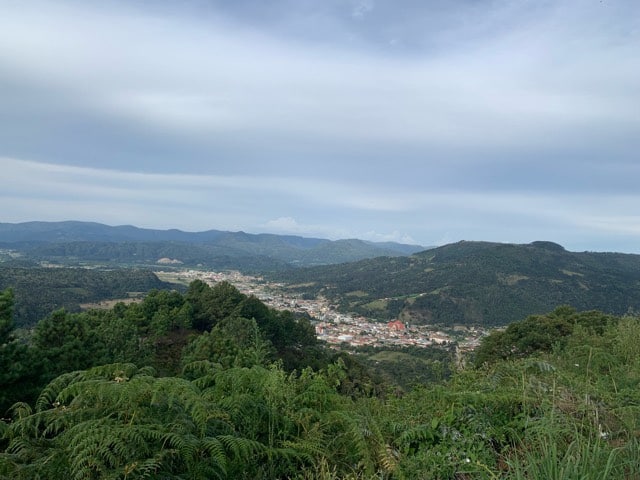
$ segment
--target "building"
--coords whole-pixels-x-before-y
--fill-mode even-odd
[[[390,321],[387,325],[390,330],[395,331],[404,331],[405,327],[404,323],[399,320]]]

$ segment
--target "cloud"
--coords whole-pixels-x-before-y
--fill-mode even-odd
[[[42,163],[2,157],[5,186],[0,196],[12,202],[39,201],[43,205],[38,214],[59,218],[53,203],[78,203],[72,212],[88,209],[81,217],[86,218],[92,212],[97,218],[111,205],[120,205],[117,209],[124,218],[134,210],[139,214],[145,208],[179,210],[198,214],[200,218],[197,223],[201,228],[211,228],[221,216],[225,218],[235,212],[237,221],[233,225],[246,229],[256,228],[255,220],[262,215],[270,215],[272,211],[299,209],[342,209],[346,211],[390,211],[390,205],[396,208],[402,207],[403,200],[394,198],[392,194],[376,194],[360,186],[295,177],[276,177],[174,174],[143,173]],[[321,233],[335,237],[347,234],[350,230],[317,225],[299,225],[292,218],[283,217],[266,223],[266,227],[294,233]],[[177,214],[173,219],[183,224],[184,220]],[[68,204],[58,212],[69,212]],[[230,228],[227,222],[219,227]],[[132,208],[120,208],[127,204]]]
[[[573,223],[577,226],[592,230],[596,230],[613,235],[622,234],[636,236],[640,236],[640,216],[629,211],[624,215],[619,215],[603,214],[597,215],[583,214],[574,219]],[[637,198],[632,199],[632,201],[637,202]]]
[[[329,0],[325,2],[207,2],[43,1],[3,2],[0,25],[0,139],[4,185],[0,198],[14,207],[3,214],[5,219],[81,218],[153,226],[255,230],[268,227],[281,232],[376,239],[410,237],[427,246],[441,239],[549,239],[605,244],[609,234],[626,246],[636,241],[640,136],[640,70],[637,2],[521,1],[386,2]]]
[[[393,242],[416,245],[419,244],[414,238],[407,234],[404,234],[396,230],[389,233],[381,233],[374,231],[369,231],[358,237],[372,241],[379,242]]]
[[[395,211],[410,209],[411,197],[396,194],[345,182],[330,182],[308,178],[274,176],[270,177],[245,175],[203,175],[131,172],[115,170],[42,163],[11,158],[2,158],[4,178],[6,182],[2,194],[29,197],[76,199],[92,199],[107,202],[111,200],[131,201],[148,204],[155,203],[193,206],[209,201],[222,202],[231,208],[237,203],[246,203],[242,198],[253,200],[262,197],[268,199],[271,203],[285,205],[292,201],[318,208],[338,208],[378,212]],[[292,220],[285,217],[279,221],[282,227],[283,222]]]
[[[573,34],[586,34],[559,23],[555,9],[522,30],[501,32],[497,37],[481,38],[479,43],[445,56],[411,56],[392,58],[376,55],[371,51],[345,51],[335,46],[295,45],[216,17],[199,20],[188,17],[155,16],[133,7],[105,8],[65,2],[57,6],[35,3],[43,11],[15,4],[6,11],[2,25],[0,57],[11,75],[20,75],[52,92],[64,93],[102,115],[158,129],[168,135],[192,134],[203,141],[212,135],[239,132],[251,136],[278,134],[313,136],[317,145],[328,139],[349,143],[407,142],[423,146],[461,144],[471,148],[502,148],[552,146],[567,138],[612,137],[621,129],[637,129],[640,125],[640,115],[626,99],[640,75],[640,66],[632,59],[640,41],[634,35],[614,47],[596,34],[586,45],[566,41]],[[355,12],[370,12],[374,4],[367,1],[355,3]]]
[[[352,12],[352,17],[359,19],[363,17],[374,9],[374,4],[373,0],[356,0],[353,5]]]
[[[389,233],[382,233],[374,231],[360,231],[350,230],[346,228],[337,228],[330,224],[302,224],[292,217],[281,217],[267,221],[263,226],[264,231],[276,233],[291,234],[306,236],[326,238],[335,240],[349,238],[355,238],[377,242],[393,242],[409,244],[420,244],[408,234],[404,234],[396,230]]]
[[[329,238],[360,238],[375,241],[395,241],[427,245],[441,243],[440,239],[484,239],[524,241],[554,236],[554,240],[589,235],[637,235],[639,194],[615,194],[605,192],[585,194],[522,192],[472,192],[444,189],[427,192],[415,189],[374,188],[356,184],[326,182],[307,178],[136,173],[112,170],[48,164],[2,157],[4,185],[0,198],[4,204],[15,206],[3,212],[4,221],[85,219],[119,224],[127,223],[160,228],[206,229],[215,228],[258,232],[263,231]]]
[[[280,231],[287,231],[292,232],[300,229],[301,227],[296,220],[290,217],[279,217],[279,218],[267,221],[265,225],[268,229],[274,229]]]
[[[280,217],[275,219],[269,220],[261,227],[265,232],[281,234],[293,234],[308,237],[317,237],[335,240],[343,238],[350,238],[350,233],[348,229],[336,228],[336,225],[326,224],[302,224],[291,217]]]

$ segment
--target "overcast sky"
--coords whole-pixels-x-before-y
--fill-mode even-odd
[[[640,1],[636,0],[116,0],[0,0],[0,222],[79,220],[194,231],[213,229],[282,233],[329,238],[350,238],[436,245],[465,239],[525,243],[537,240],[553,240],[572,250],[640,252]]]

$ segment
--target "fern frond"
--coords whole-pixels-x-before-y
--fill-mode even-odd
[[[218,363],[215,363],[208,360],[193,361],[185,365],[182,372],[183,376],[190,379],[194,379],[193,382],[201,388],[205,388],[213,384],[214,376],[222,370],[222,366]]]
[[[207,438],[202,441],[200,445],[204,452],[206,452],[208,456],[208,461],[213,463],[218,470],[224,475],[226,475],[228,466],[227,463],[228,459],[225,446],[218,438]]]
[[[415,450],[424,445],[427,446],[432,445],[437,439],[437,434],[434,430],[431,425],[422,424],[410,428],[404,431],[396,440],[397,443],[403,451]]]
[[[69,385],[75,382],[82,377],[83,373],[82,371],[74,371],[61,375],[49,383],[41,392],[36,402],[36,411],[40,411],[51,408],[53,407],[60,392]]]
[[[26,417],[32,414],[32,410],[29,404],[25,402],[17,402],[10,407],[9,411],[10,415],[14,418],[21,419]]]
[[[197,456],[198,443],[198,439],[192,435],[188,435],[169,433],[165,433],[162,436],[162,442],[163,448],[170,447],[174,450],[179,453],[180,457],[187,462],[191,462]]]
[[[251,439],[238,437],[230,435],[218,435],[216,438],[224,445],[227,451],[231,451],[234,457],[241,459],[249,459],[254,456],[262,454],[267,450],[266,446],[259,442]]]

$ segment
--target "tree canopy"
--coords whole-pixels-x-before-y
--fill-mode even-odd
[[[0,348],[0,478],[13,479],[256,479],[487,479],[636,479],[640,460],[640,321],[636,316],[619,317],[561,307],[544,315],[529,317],[485,338],[476,355],[476,366],[435,368],[451,356],[425,356],[417,363],[410,361],[408,351],[377,352],[368,363],[359,363],[357,355],[329,353],[311,337],[308,319],[272,310],[228,284],[212,286],[194,282],[187,293],[152,292],[141,303],[79,313],[56,310],[38,324],[31,335],[19,336],[8,328]],[[422,380],[405,389],[375,381],[372,369],[399,357],[408,366],[402,377]],[[0,293],[0,320],[11,326],[12,294],[7,291]],[[431,368],[429,376],[415,376],[414,369]]]

